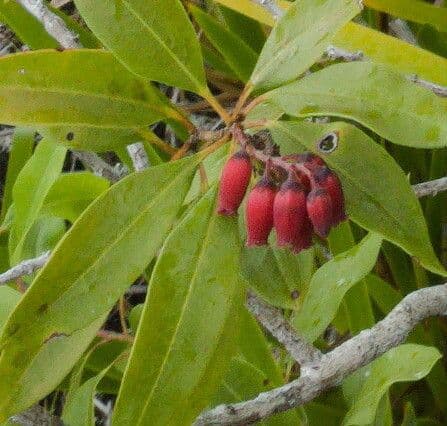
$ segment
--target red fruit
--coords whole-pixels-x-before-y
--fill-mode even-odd
[[[277,239],[277,244],[279,247],[293,245],[302,231],[307,219],[306,204],[306,193],[304,188],[298,181],[293,170],[289,175],[286,181],[282,184],[280,189],[275,198],[273,209],[274,227],[276,231]]]
[[[313,226],[315,233],[325,239],[328,235],[333,222],[332,213],[332,206],[331,199],[327,191],[321,187],[313,190],[308,194],[307,201],[307,212]]]
[[[336,174],[326,167],[321,167],[315,170],[314,178],[319,187],[324,188],[328,193],[331,199],[332,205],[332,225],[336,226],[347,218],[345,210],[345,204],[343,192],[341,184],[339,179]]]
[[[312,224],[306,214],[306,218],[303,226],[301,230],[293,243],[292,251],[296,254],[300,253],[303,250],[310,248],[312,245],[312,230],[313,232]]]
[[[248,197],[246,211],[247,240],[246,245],[249,247],[263,245],[267,244],[268,238],[273,226],[273,206],[276,193],[276,188],[273,182],[268,177],[264,176],[256,185],[250,193]]]
[[[252,171],[252,168],[249,155],[245,151],[241,150],[233,155],[227,162],[224,167],[222,172],[219,191],[217,212],[222,215],[230,216],[237,214],[237,211],[244,197],[249,183]]]

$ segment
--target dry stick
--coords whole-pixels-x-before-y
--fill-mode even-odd
[[[210,425],[214,424],[225,425],[249,424],[286,410],[300,406],[312,400],[324,391],[337,385],[350,374],[374,360],[387,351],[403,342],[414,327],[423,320],[429,317],[447,315],[447,284],[425,288],[414,292],[407,296],[381,321],[371,328],[363,331],[357,335],[323,356],[319,362],[301,368],[301,377],[285,385],[267,392],[262,393],[252,400],[234,404],[224,404],[201,414],[195,424],[200,425]]]
[[[120,165],[117,167],[113,167],[106,162],[100,157],[96,154],[92,152],[88,151],[72,151],[74,157],[78,159],[91,169],[93,173],[97,175],[105,178],[111,182],[114,183],[121,179],[126,173],[125,168]]]

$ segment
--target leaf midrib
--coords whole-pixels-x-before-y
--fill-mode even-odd
[[[162,47],[167,53],[181,69],[198,90],[198,92],[203,92],[203,86],[189,70],[179,59],[174,53],[166,44],[163,40],[144,20],[138,13],[130,4],[127,0],[122,0],[123,4],[125,4],[132,15],[140,22],[143,27],[147,29],[150,34],[157,40]]]
[[[183,321],[187,306],[189,306],[190,298],[197,283],[197,278],[198,272],[204,260],[204,253],[205,253],[210,241],[210,234],[216,220],[217,215],[212,213],[206,230],[206,234],[198,256],[196,264],[184,302],[182,306],[178,321],[167,349],[156,378],[139,417],[135,425],[139,426],[143,420],[147,409],[152,399],[153,394],[157,387],[164,370],[166,364],[174,346],[177,335],[179,333],[180,327]]]

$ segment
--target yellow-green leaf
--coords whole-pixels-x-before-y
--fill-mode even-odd
[[[388,67],[367,62],[358,62],[334,65],[312,74],[298,81],[282,87],[264,95],[266,102],[274,103],[274,112],[277,105],[290,115],[302,117],[327,115],[351,119],[358,122],[394,143],[419,148],[439,148],[447,145],[447,123],[445,119],[447,111],[447,99],[438,96],[429,90],[418,86]]]
[[[103,0],[99,3],[89,0],[76,0],[75,3],[79,11],[93,32],[106,47],[131,71],[147,80],[160,82],[202,94],[208,92],[199,43],[193,27],[180,0]]]
[[[0,373],[2,380],[0,391],[0,421],[26,408],[51,392],[70,370],[92,339],[113,305],[126,288],[141,274],[156,252],[176,218],[185,196],[190,186],[199,158],[194,157],[151,168],[143,172],[130,175],[113,186],[93,203],[79,218],[57,246],[46,266],[42,269],[10,317],[1,337]]]
[[[236,348],[239,309],[242,304],[241,298],[242,284],[239,271],[239,260],[240,244],[236,219],[219,216],[215,213],[215,186],[194,206],[167,239],[154,269],[144,310],[136,336],[135,342],[114,412],[113,425],[131,424],[136,425],[146,424],[157,425],[190,425],[194,419],[207,405],[218,385]]]

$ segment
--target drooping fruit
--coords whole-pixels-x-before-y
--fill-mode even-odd
[[[307,195],[307,211],[309,218],[312,223],[315,233],[325,239],[328,235],[333,223],[332,204],[329,194],[324,188],[315,188]]]
[[[277,245],[280,247],[294,245],[304,226],[307,219],[306,204],[306,193],[304,188],[299,181],[293,169],[287,179],[281,186],[275,197],[273,209],[274,227],[276,231],[277,239]]]
[[[313,229],[312,224],[310,220],[306,215],[305,221],[302,228],[293,243],[292,247],[292,251],[296,254],[300,253],[303,250],[310,248],[312,245],[312,239]]]
[[[265,174],[260,181],[255,186],[249,194],[247,202],[246,211],[247,240],[246,245],[249,247],[254,246],[258,246],[267,244],[268,238],[273,226],[273,206],[276,193],[276,186]]]
[[[298,155],[297,160],[304,165],[310,170],[312,170],[318,167],[320,167],[325,166],[325,162],[319,157],[315,155],[310,152],[305,152]]]
[[[315,169],[314,178],[318,186],[324,188],[328,193],[331,199],[332,207],[332,225],[336,226],[347,218],[345,210],[345,202],[342,187],[339,179],[337,175],[327,167],[322,167]]]
[[[230,216],[237,214],[237,211],[244,197],[249,183],[252,171],[251,161],[249,156],[244,150],[240,150],[229,159],[223,168],[220,183],[218,198],[217,212],[222,215]]]

